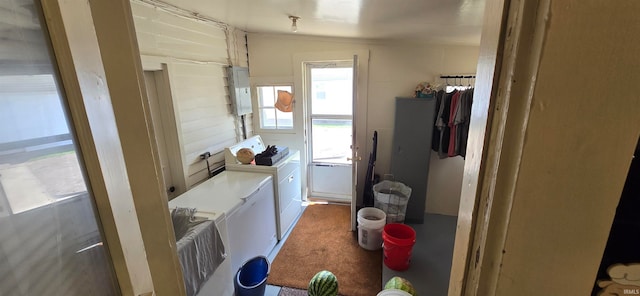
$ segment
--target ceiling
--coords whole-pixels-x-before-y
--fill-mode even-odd
[[[484,11],[485,0],[259,0],[161,0],[166,3],[201,14],[248,32],[259,33],[281,33],[316,36],[373,39],[410,40],[429,43],[479,45]],[[297,34],[291,31],[290,15],[299,16]],[[152,2],[157,0],[148,0],[144,2]]]
[[[259,33],[278,33],[315,36],[394,40],[409,40],[428,43],[473,45],[479,45],[485,0],[232,0],[131,0],[162,5],[169,4],[219,21],[248,32]],[[22,73],[51,73],[51,67],[39,21],[32,0],[0,0],[0,75],[14,75]],[[297,33],[291,31],[290,15],[300,16]]]

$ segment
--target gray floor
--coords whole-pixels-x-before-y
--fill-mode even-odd
[[[451,216],[432,214],[425,214],[425,219],[424,224],[409,224],[416,232],[416,243],[413,248],[410,266],[408,270],[400,272],[392,270],[383,265],[383,274],[381,286],[393,276],[400,276],[410,281],[416,289],[419,295],[440,296],[447,295],[456,227],[457,217]],[[290,233],[290,229],[284,239],[278,243],[268,258],[272,263]],[[280,287],[267,285],[265,296],[277,296],[280,291]]]
[[[409,224],[416,232],[416,242],[412,250],[412,254],[409,269],[401,272],[392,270],[383,265],[383,277],[382,282],[384,283],[394,276],[400,276],[410,281],[420,296],[421,295],[438,296],[447,295],[455,235],[457,217],[451,216],[432,214],[425,214],[425,219],[424,224]]]

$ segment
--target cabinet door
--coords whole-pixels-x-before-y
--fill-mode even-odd
[[[424,221],[428,175],[431,145],[435,114],[435,99],[424,99],[396,98],[395,124],[393,142],[391,169],[394,179],[412,188],[412,192],[406,210],[405,221],[421,223]]]
[[[279,195],[278,208],[279,212],[278,239],[282,239],[287,230],[289,229],[301,211],[301,191],[300,168],[298,166],[280,182],[278,186],[279,190]]]
[[[227,219],[227,227],[229,239],[228,251],[231,258],[231,268],[234,273],[239,269],[244,262],[256,256],[267,256],[276,244],[276,222],[275,217],[274,194],[272,182],[268,182],[247,198],[245,203],[235,211],[231,213]]]

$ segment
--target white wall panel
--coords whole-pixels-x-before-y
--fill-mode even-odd
[[[187,189],[207,178],[206,163],[198,156],[205,152],[209,152],[213,155],[209,161],[213,168],[219,166],[223,149],[237,142],[239,138],[239,126],[238,118],[230,112],[230,104],[225,67],[231,64],[241,66],[248,66],[245,32],[210,22],[198,21],[177,15],[135,1],[131,3],[141,55],[153,57],[168,65],[171,89],[176,115],[179,136]]]

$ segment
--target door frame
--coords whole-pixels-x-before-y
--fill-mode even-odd
[[[180,145],[181,141],[180,126],[179,113],[175,112],[178,107],[172,93],[170,74],[171,66],[167,63],[156,57],[147,56],[141,55],[141,61],[144,72],[153,72],[156,87],[160,121],[162,126],[162,132],[164,137],[166,152],[173,183],[175,190],[173,193],[167,192],[168,201],[187,191],[185,172],[183,147]],[[152,109],[148,99],[143,102],[145,105],[145,115],[153,120],[154,116],[150,113]],[[158,138],[155,134],[156,130],[151,128],[152,137],[156,140],[152,143],[158,152]],[[159,175],[163,175],[160,161],[156,169]],[[164,178],[162,178],[163,184],[163,188],[167,188],[169,184],[164,184]]]
[[[596,66],[584,65],[589,70],[582,76],[572,74],[580,71],[575,65],[617,48],[610,45],[616,36],[608,33],[620,25],[599,26],[587,29],[576,24],[602,14],[602,8],[588,8],[590,3],[573,3],[574,19],[559,19],[567,14],[566,5],[547,0],[488,0],[486,5],[471,123],[448,295],[494,295],[533,294],[531,287],[542,287],[546,294],[562,295],[591,290],[599,264],[604,248],[615,210],[638,136],[638,101],[630,99],[633,95],[633,77],[637,77],[637,67],[620,67],[622,63],[637,60],[634,49],[623,50],[614,58],[622,62],[617,65],[604,58]],[[575,91],[577,85],[587,85],[590,93],[610,93],[607,104],[618,108],[616,113],[603,113],[602,101],[583,100],[585,90],[573,97],[567,93]],[[558,141],[566,132],[580,137],[584,130],[589,130],[580,149],[567,149]],[[581,36],[586,33],[612,36],[594,47],[585,47],[585,39],[572,39],[565,36]],[[576,107],[578,100],[582,105],[578,119],[575,110],[561,119],[553,110],[565,110]],[[561,191],[545,184],[550,178],[564,185]],[[561,123],[566,128],[562,134],[555,133],[549,126]],[[589,143],[595,139],[600,143],[617,143],[604,149]],[[589,189],[598,188],[598,184],[607,184],[595,196],[589,196]],[[552,242],[543,246],[539,243],[528,243],[527,238]],[[621,20],[632,17],[633,8],[629,7]],[[630,87],[614,94],[610,86]],[[549,270],[566,275],[552,279]],[[639,42],[629,42],[624,47],[638,47]],[[563,101],[548,95],[560,89],[558,95]],[[555,142],[542,142],[540,134]],[[579,58],[562,62],[571,54]],[[550,158],[555,162],[551,168],[545,160]],[[529,178],[539,170],[540,178]],[[589,233],[581,230],[578,225],[589,228]],[[617,14],[613,7],[606,15]],[[573,47],[586,49],[578,54]],[[583,120],[597,115],[599,120]],[[532,193],[526,193],[532,188],[542,188]],[[585,167],[593,167],[593,171],[585,172]],[[560,172],[557,167],[570,168]],[[568,47],[564,53],[559,47]],[[581,160],[581,166],[574,165]]]
[[[490,153],[488,148],[489,142],[487,141],[490,137],[492,122],[500,119],[494,118],[495,97],[498,87],[498,79],[501,70],[502,54],[504,50],[505,26],[507,15],[507,0],[487,0],[485,7],[485,14],[475,82],[474,101],[464,168],[462,187],[454,245],[452,266],[450,274],[448,296],[475,295],[477,291],[466,290],[473,286],[471,278],[471,266],[476,266],[479,254],[472,254],[472,247],[476,236],[483,232],[477,226],[479,218],[491,210],[490,205],[486,208],[477,206],[481,199],[480,195],[484,186],[489,186],[490,180],[482,180],[487,173],[486,165],[486,159]]]
[[[356,119],[355,125],[357,129],[356,140],[360,147],[355,147],[361,151],[360,155],[368,155],[369,152],[366,138],[367,132],[367,112],[368,88],[369,66],[370,55],[368,49],[355,49],[353,50],[298,53],[294,53],[293,58],[293,70],[294,90],[305,90],[304,73],[304,62],[312,62],[334,60],[352,60],[354,55],[358,55],[357,76],[357,86],[356,90],[357,98],[356,103],[358,109],[353,111]],[[308,195],[308,186],[306,178],[308,175],[308,162],[307,143],[306,139],[307,135],[306,127],[304,123],[307,117],[306,104],[295,104],[294,109],[294,126],[297,127],[296,133],[298,137],[297,141],[304,143],[305,148],[301,152],[301,165],[301,169],[303,193],[306,199]],[[356,185],[357,196],[355,197],[356,203],[361,202],[363,189],[364,179],[366,172],[366,165],[358,165],[358,177],[359,181]],[[352,199],[351,221],[352,225],[352,230],[355,232],[356,212],[354,203]]]
[[[42,6],[52,43],[53,52],[59,68],[61,81],[69,103],[70,117],[77,134],[78,142],[105,235],[105,242],[110,253],[122,295],[153,295],[159,292],[175,295],[185,295],[184,282],[178,257],[175,251],[176,243],[167,202],[161,193],[162,189],[156,169],[148,123],[143,109],[146,98],[142,75],[142,69],[129,0],[95,0],[82,2],[55,0],[42,0]]]

